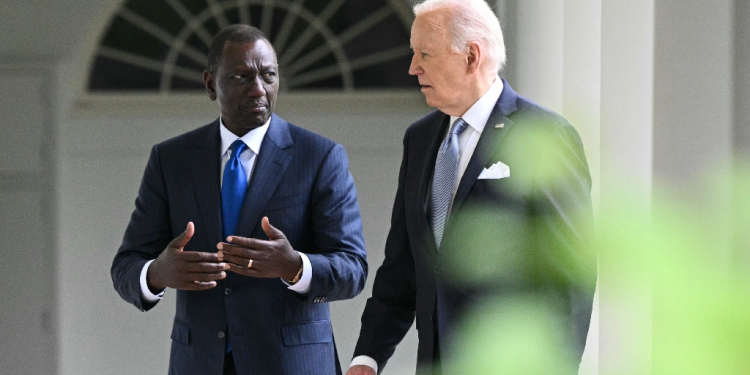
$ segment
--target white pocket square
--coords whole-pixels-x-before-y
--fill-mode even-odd
[[[497,162],[490,167],[483,170],[478,177],[478,179],[500,179],[510,177],[510,168],[505,164],[501,162]]]

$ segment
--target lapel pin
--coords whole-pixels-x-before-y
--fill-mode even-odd
[[[495,125],[495,128],[500,128],[500,129],[504,127],[504,123],[499,123]]]

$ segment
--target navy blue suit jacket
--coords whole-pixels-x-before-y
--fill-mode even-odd
[[[340,373],[327,302],[355,297],[363,289],[367,273],[366,256],[356,192],[344,148],[330,140],[295,126],[273,115],[254,168],[242,209],[236,235],[267,239],[260,225],[263,216],[284,233],[295,250],[305,253],[311,261],[313,273],[310,292],[304,296],[289,290],[281,280],[245,277],[231,272],[212,289],[205,291],[176,291],[176,309],[172,337],[169,374],[221,374],[225,348],[224,333],[228,331],[239,374],[328,374]],[[220,182],[220,125],[217,121],[154,146],[142,180],[134,211],[111,269],[114,286],[123,299],[145,312],[154,306],[141,298],[139,275],[146,262],[157,257],[171,240],[183,232],[189,220],[195,223],[195,234],[184,251],[214,252],[222,237]]]
[[[585,249],[592,222],[590,195],[591,181],[581,142],[575,129],[558,115],[540,107],[517,95],[505,81],[504,89],[493,110],[458,187],[439,250],[431,229],[428,199],[438,148],[447,132],[450,117],[439,111],[433,111],[409,127],[404,138],[404,151],[383,265],[377,271],[372,294],[363,313],[360,336],[354,355],[366,355],[375,359],[381,371],[416,317],[419,340],[418,362],[428,368],[436,353],[443,359],[449,355],[452,329],[467,309],[484,298],[531,295],[540,296],[558,308],[570,330],[574,351],[580,361],[589,325],[596,275],[596,257]],[[510,167],[510,177],[499,179],[478,179],[481,171],[500,161]]]

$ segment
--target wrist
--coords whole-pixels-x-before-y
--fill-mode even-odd
[[[298,252],[294,251],[297,255],[298,259],[298,267],[294,270],[294,274],[289,274],[292,276],[290,277],[285,277],[284,280],[291,285],[293,285],[297,283],[301,278],[303,271],[303,264],[302,259]]]
[[[151,263],[148,269],[146,275],[146,283],[148,288],[150,292],[156,295],[162,292],[167,287],[162,285],[155,279],[154,275],[156,274],[155,269],[158,265],[157,264],[157,259]]]

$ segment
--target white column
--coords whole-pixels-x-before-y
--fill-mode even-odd
[[[734,118],[735,127],[734,132],[734,143],[733,147],[737,155],[745,159],[750,159],[750,3],[746,0],[735,0],[735,34],[734,41],[735,45],[734,68],[735,81]]]
[[[504,1],[499,2],[498,7],[514,12],[514,28],[507,44],[513,46],[508,52],[515,78],[511,83],[520,94],[562,115],[575,126],[582,138],[594,181],[594,200],[598,202],[599,144],[601,77],[601,0],[581,0],[575,1],[553,0],[532,0],[515,3],[512,7]]]
[[[0,61],[0,154],[0,253],[2,257],[0,264],[0,295],[2,299],[0,310],[0,374],[56,374],[57,345],[56,302],[56,266],[55,179],[54,164],[57,141],[52,98],[49,93],[54,86],[52,66],[32,58],[22,58],[12,61]]]
[[[733,119],[735,81],[734,83],[734,0],[693,1],[671,0],[656,0],[655,25],[654,138],[654,182],[657,187],[670,190],[678,190],[689,206],[695,209],[705,207],[722,216],[729,215],[731,202],[719,199],[714,184],[720,182],[708,180],[722,178],[720,171],[732,160],[735,125]],[[725,225],[718,236],[720,243],[715,243],[717,249],[728,249],[732,229]],[[732,267],[733,257],[729,251],[715,251],[715,259],[728,269]],[[737,96],[738,110],[745,107],[741,101],[747,97]]]
[[[577,127],[584,141],[596,181],[600,182],[601,190],[594,189],[595,201],[599,200],[602,212],[626,202],[618,190],[626,185],[629,194],[643,198],[635,209],[648,218],[653,184],[665,182],[691,195],[696,202],[705,198],[684,188],[712,171],[719,162],[729,159],[734,148],[747,150],[749,107],[746,93],[750,91],[747,39],[750,28],[742,15],[750,13],[750,7],[741,1],[723,0],[709,2],[668,0],[554,1],[527,1],[516,3],[516,43],[515,56],[516,87],[520,93],[562,114]],[[650,373],[652,312],[650,281],[620,286],[606,254],[601,260],[600,278],[601,304],[600,328],[603,340],[600,347],[600,374]]]
[[[563,103],[563,18],[564,0],[524,0],[516,3],[516,50],[509,50],[507,55],[515,55],[512,60],[516,62],[514,69],[516,82],[511,82],[518,93],[558,113],[562,113]]]
[[[601,47],[602,43],[601,34],[601,6],[602,0],[578,0],[574,1],[566,1],[564,9],[562,89],[562,114],[578,131],[585,146],[585,150],[594,183],[592,195],[594,206],[598,208],[598,200],[600,187],[599,180],[600,150],[601,98]]]
[[[562,66],[562,114],[577,130],[581,136],[593,181],[592,200],[597,212],[599,204],[600,184],[599,171],[600,163],[601,87],[601,0],[576,0],[565,2],[563,15]],[[598,375],[599,335],[599,293],[597,289],[586,348],[579,370],[580,375]]]
[[[720,164],[731,158],[733,125],[732,120],[733,90],[733,0],[692,1],[676,0],[656,0],[654,110],[654,176],[657,183],[665,182],[675,186],[689,185],[703,178]],[[690,198],[700,200],[705,199],[705,195],[697,194]]]
[[[514,3],[515,14],[512,44],[515,48],[508,51],[516,81],[511,82],[520,94],[563,115],[578,131],[582,139],[594,183],[592,195],[595,207],[598,207],[600,186],[599,179],[600,153],[601,93],[601,23],[601,0],[589,0],[569,1],[559,0],[547,1],[535,0]],[[593,375],[598,373],[599,312],[597,292],[590,331],[579,374]]]
[[[601,211],[606,215],[612,207],[623,206],[621,182],[626,181],[629,193],[643,198],[635,209],[648,216],[650,190],[652,178],[654,55],[654,0],[636,0],[630,1],[602,0],[601,91]],[[622,271],[611,253],[602,250],[600,254],[600,325],[599,368],[601,375],[628,374],[650,374],[651,332],[651,301],[650,284],[648,280],[623,284],[618,273]]]

